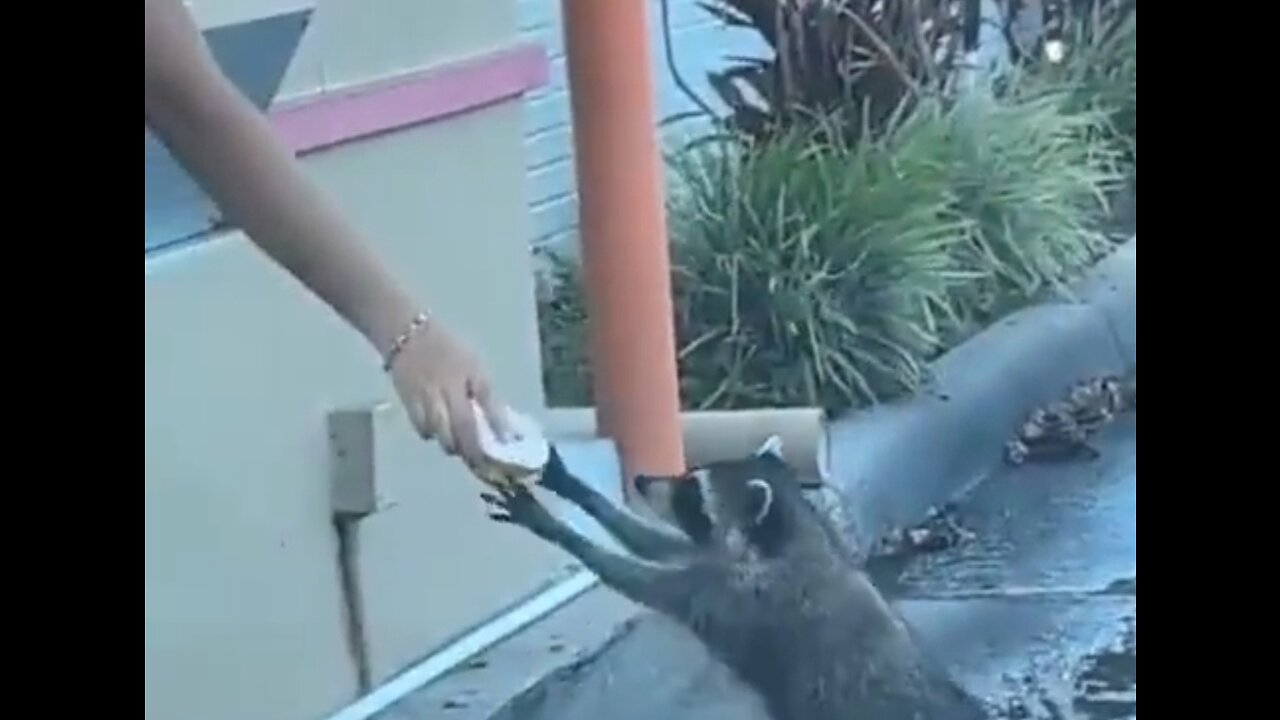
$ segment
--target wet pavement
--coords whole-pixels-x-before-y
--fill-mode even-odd
[[[929,647],[970,691],[991,703],[995,717],[1097,720],[1136,718],[1136,416],[1121,421],[1094,440],[1101,457],[1089,462],[1032,466],[998,472],[959,501],[954,517],[974,535],[966,544],[897,564],[877,563],[873,569],[879,583]],[[602,649],[577,660],[527,690],[493,717],[505,720],[569,720],[605,717],[627,720],[664,716],[687,720],[715,718],[766,720],[758,702],[680,628],[647,612],[624,625]]]
[[[1136,416],[1126,419],[1096,440],[1101,455],[1096,461],[1022,467],[992,476],[961,502],[955,518],[974,535],[970,541],[944,552],[918,557],[897,574],[878,572],[883,590],[894,598],[928,644],[970,690],[992,702],[1006,717],[1114,719],[1136,717]]]

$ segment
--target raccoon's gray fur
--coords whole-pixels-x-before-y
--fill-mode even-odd
[[[913,641],[909,630],[870,582],[834,529],[806,500],[793,471],[781,458],[773,438],[755,456],[698,467],[681,477],[639,477],[635,485],[650,507],[681,529],[680,535],[640,521],[569,473],[555,451],[539,483],[590,513],[635,556],[617,554],[595,544],[550,514],[527,489],[519,488],[488,496],[496,520],[518,524],[573,554],[616,591],[685,625],[747,685],[759,693],[775,720],[974,720],[987,717],[981,705],[928,660]]]

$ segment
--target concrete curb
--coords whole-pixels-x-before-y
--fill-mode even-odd
[[[1116,343],[1127,365],[1136,367],[1136,235],[1123,245],[1076,288],[1076,294],[1080,301],[1102,313],[1109,323]]]
[[[1116,373],[1136,365],[1136,236],[1117,250],[1076,287],[1073,300],[1043,304],[1016,313],[952,350],[936,363],[937,384],[930,392],[905,402],[833,421],[826,430],[830,491],[820,500],[829,512],[836,512],[862,550],[892,526],[918,522],[931,507],[952,498],[1000,467],[1003,444],[1031,408],[1061,394],[1071,383],[1097,373]],[[573,662],[527,687],[489,718],[494,720],[520,717],[520,709],[542,705],[545,686],[601,659],[622,637],[641,632],[663,634],[664,618],[645,616],[622,624],[606,642],[579,654]],[[699,653],[696,641],[686,637],[685,652]],[[749,708],[735,708],[738,716],[757,717]]]
[[[1033,407],[1056,398],[1074,382],[1099,373],[1117,373],[1136,364],[1136,236],[1097,266],[1073,291],[1074,300],[1042,304],[1017,312],[950,351],[935,363],[936,383],[928,392],[903,403],[885,406],[834,421],[828,429],[830,479],[841,498],[860,549],[864,549],[891,527],[917,522],[929,508],[952,497],[985,477],[1002,462],[1002,446]]]

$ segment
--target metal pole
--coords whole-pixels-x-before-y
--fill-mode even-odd
[[[591,335],[591,352],[598,430],[617,442],[627,479],[638,473],[676,473],[684,470],[669,261],[660,157],[654,107],[646,0],[563,0],[563,8],[580,208],[580,230]]]

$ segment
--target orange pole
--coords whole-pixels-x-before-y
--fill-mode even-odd
[[[625,476],[682,472],[684,468],[669,262],[662,183],[662,169],[655,123],[646,0],[563,0],[563,8],[580,211],[580,231],[590,329],[597,424],[600,434],[612,437],[618,445]]]

